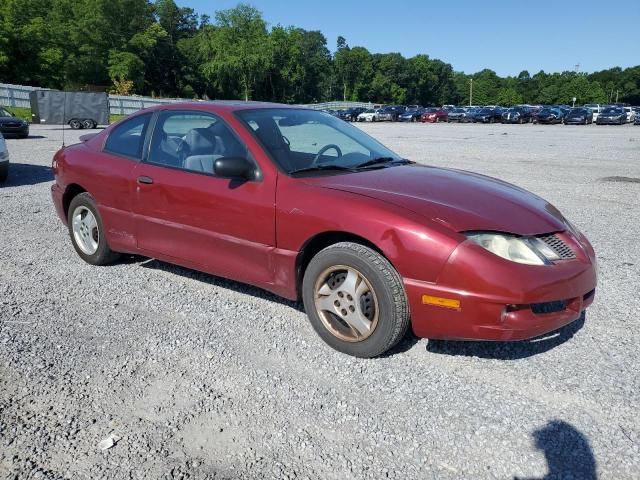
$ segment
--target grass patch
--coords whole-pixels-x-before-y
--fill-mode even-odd
[[[31,122],[32,116],[30,108],[16,107],[2,107],[15,115],[17,117],[29,122]],[[110,123],[116,122],[126,117],[127,115],[114,114],[110,114],[109,119],[110,117]]]
[[[29,108],[17,107],[2,107],[4,108],[13,114],[17,117],[29,122],[31,122],[31,109]]]
[[[115,114],[110,114],[110,123],[113,123],[118,121],[126,117],[127,117],[127,115]]]

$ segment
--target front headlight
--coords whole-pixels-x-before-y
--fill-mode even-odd
[[[471,232],[464,235],[477,244],[494,254],[508,260],[523,264],[534,265],[545,265],[549,261],[558,258],[554,251],[540,240],[534,237],[519,237],[507,234],[487,232]]]

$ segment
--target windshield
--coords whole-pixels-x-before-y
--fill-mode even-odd
[[[609,107],[611,108],[605,108],[602,113],[607,114],[618,114],[622,113],[622,110],[619,108],[613,108]]]
[[[583,108],[575,108],[570,111],[570,114],[575,115],[583,115],[587,114],[586,110]]]
[[[0,108],[0,116],[5,117],[11,117],[12,115],[9,111],[1,107]]]
[[[332,116],[318,111],[289,108],[270,108],[268,109],[242,110],[235,113],[253,132],[278,166],[287,173],[315,167],[325,168],[324,172],[330,172],[326,167],[354,168],[375,159],[387,159],[391,162],[403,160],[402,158],[356,127]]]

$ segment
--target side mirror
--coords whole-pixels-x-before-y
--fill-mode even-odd
[[[214,171],[217,176],[225,178],[241,178],[248,179],[254,174],[254,166],[249,160],[243,157],[221,157],[214,162]]]

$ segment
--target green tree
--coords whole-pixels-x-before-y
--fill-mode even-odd
[[[260,12],[255,8],[245,4],[241,4],[234,8],[217,12],[215,28],[211,30],[210,41],[204,48],[205,61],[202,67],[205,77],[226,92],[235,91],[240,91],[245,100],[249,100],[253,91],[259,81],[263,80],[269,69],[270,52],[266,24]]]

